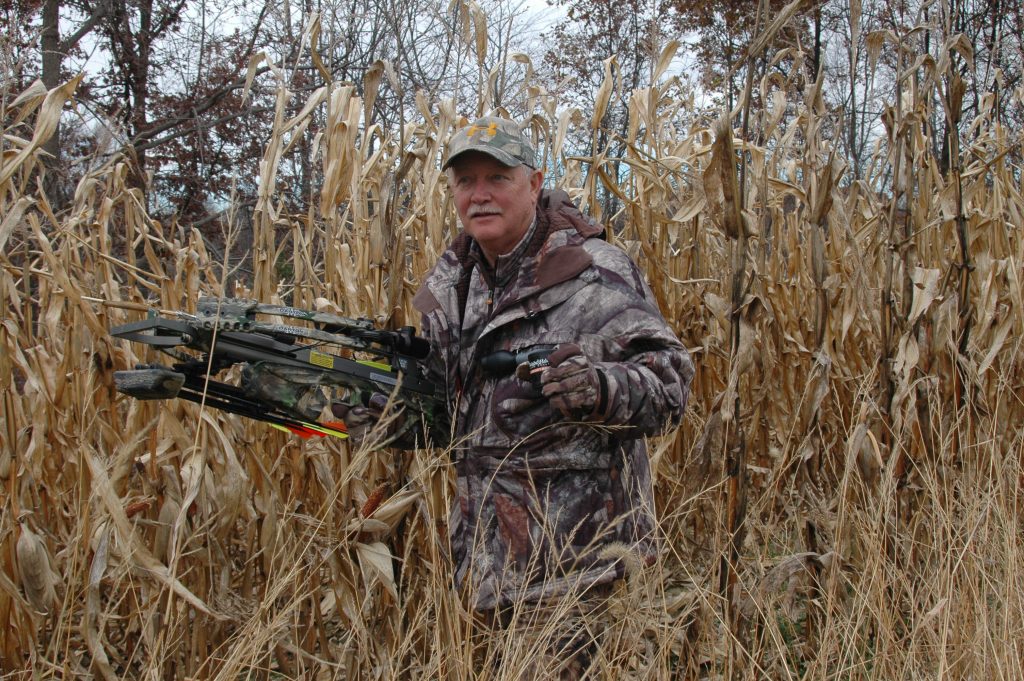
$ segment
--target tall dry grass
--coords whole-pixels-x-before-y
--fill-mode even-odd
[[[624,227],[611,237],[641,261],[664,313],[692,352],[698,368],[688,418],[677,434],[650,443],[664,543],[660,564],[631,574],[597,624],[606,629],[594,672],[601,678],[1014,679],[1024,676],[1024,559],[1020,524],[1022,465],[1021,341],[1023,337],[1020,137],[985,116],[974,121],[950,172],[943,173],[924,136],[944,81],[902,82],[866,173],[855,178],[835,147],[815,83],[755,77],[765,107],[751,111],[746,134],[733,135],[738,119],[682,129],[666,78],[632,94],[625,174],[613,178],[605,149],[586,157],[566,153],[564,112],[539,99],[531,124],[547,156],[565,170],[559,181],[585,206],[598,211],[598,191],[616,192],[622,211],[601,217]],[[82,178],[69,211],[55,216],[41,191],[39,149],[76,82],[48,93],[33,89],[5,105],[0,228],[0,361],[2,517],[0,521],[0,666],[12,676],[42,678],[548,678],[531,660],[558,626],[512,636],[479,628],[452,588],[443,535],[452,475],[444,451],[356,451],[337,440],[299,441],[259,424],[179,402],[137,403],[114,392],[111,372],[147,358],[141,349],[109,338],[107,329],[152,309],[190,309],[200,294],[237,295],[415,323],[408,300],[451,235],[451,208],[436,160],[460,113],[453,104],[422,102],[398,140],[360,126],[364,104],[349,86],[327,85],[300,103],[282,86],[253,221],[250,284],[243,286],[195,231],[153,221],[139,192],[126,188],[127,160],[116,158]],[[309,214],[287,214],[274,179],[278,163],[315,112],[323,118],[318,157],[325,178]],[[276,264],[284,260],[294,274],[284,281]],[[224,239],[242,238],[229,220]]]

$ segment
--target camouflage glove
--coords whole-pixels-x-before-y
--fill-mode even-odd
[[[602,370],[594,366],[577,344],[561,344],[548,358],[549,366],[541,373],[542,394],[549,398],[551,405],[559,410],[566,418],[600,420],[608,416],[604,413],[608,407],[608,387],[607,380]]]
[[[358,447],[369,438],[384,444],[392,437],[397,429],[396,419],[390,419],[385,431],[376,433],[371,435],[380,423],[383,412],[388,400],[388,396],[382,393],[375,393],[369,398],[367,406],[359,405],[354,406],[340,402],[331,403],[331,410],[333,414],[344,422],[351,443]]]

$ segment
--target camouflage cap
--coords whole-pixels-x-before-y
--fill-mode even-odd
[[[498,117],[482,117],[458,131],[448,143],[447,156],[442,166],[442,170],[446,170],[457,156],[469,151],[478,151],[489,155],[508,166],[516,166],[524,164],[532,168],[536,168],[536,152],[514,121]]]

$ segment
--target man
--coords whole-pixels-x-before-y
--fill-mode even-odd
[[[654,560],[653,486],[643,438],[680,423],[694,371],[687,352],[666,324],[638,268],[621,250],[602,240],[603,229],[582,215],[563,191],[544,190],[535,150],[513,121],[485,116],[452,137],[444,164],[462,230],[424,281],[413,302],[422,315],[422,333],[431,343],[434,378],[446,386],[452,416],[451,453],[457,473],[457,496],[449,526],[456,577],[478,610],[490,611],[525,602],[538,603],[563,594],[579,595],[621,578],[626,566]],[[372,423],[375,412],[362,408],[349,413],[349,429],[356,434]]]

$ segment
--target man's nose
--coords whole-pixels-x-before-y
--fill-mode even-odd
[[[484,203],[490,200],[491,196],[489,189],[486,182],[478,181],[473,184],[471,191],[471,200],[475,203]]]

